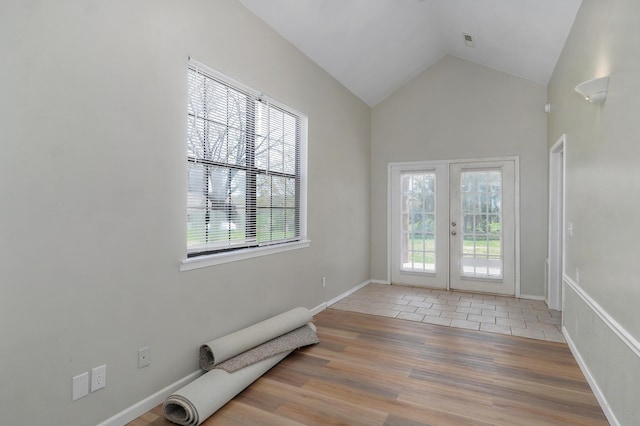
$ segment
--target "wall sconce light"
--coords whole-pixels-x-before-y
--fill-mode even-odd
[[[584,97],[588,101],[595,104],[602,104],[606,101],[608,89],[609,76],[605,76],[580,83],[575,87],[575,91]]]

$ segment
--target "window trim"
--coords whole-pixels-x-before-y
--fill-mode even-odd
[[[274,106],[297,115],[300,120],[300,140],[299,145],[300,155],[299,162],[300,184],[299,199],[299,227],[300,235],[297,240],[280,242],[252,247],[248,247],[190,257],[186,242],[186,226],[184,239],[185,245],[184,257],[180,262],[179,271],[185,271],[232,262],[309,247],[311,242],[307,237],[307,201],[308,125],[308,116],[269,96],[255,90],[200,62],[189,57],[188,61],[187,72],[190,66],[194,66],[203,70],[208,74],[238,88],[268,100]],[[185,174],[188,165],[184,162]],[[188,189],[185,184],[185,191]]]
[[[256,247],[245,248],[232,251],[211,254],[194,257],[186,258],[180,261],[180,271],[185,271],[212,266],[264,256],[279,253],[310,247],[311,240],[305,239],[304,240]]]

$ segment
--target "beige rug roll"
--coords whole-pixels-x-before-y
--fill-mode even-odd
[[[307,308],[296,308],[282,314],[202,345],[200,349],[200,364],[202,368],[209,371],[167,398],[163,405],[164,416],[171,422],[184,426],[198,426],[239,393],[297,348],[318,342],[315,326],[311,323],[312,315]]]
[[[291,352],[285,352],[230,373],[220,369],[210,371],[181,389],[167,398],[163,405],[163,412],[166,418],[172,422],[184,426],[198,426],[205,420],[253,382],[287,356]]]
[[[290,353],[292,351],[308,345],[319,343],[315,326],[311,323],[308,324],[262,344],[229,359],[215,366],[214,369],[221,369],[229,373],[232,373],[240,369],[253,364],[262,360],[284,352]]]
[[[299,307],[217,339],[207,342],[200,347],[200,364],[201,368],[208,371],[213,369],[216,365],[237,355],[305,325],[313,320],[311,313],[307,308]]]

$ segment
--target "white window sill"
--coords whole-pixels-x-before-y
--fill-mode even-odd
[[[181,260],[180,265],[180,271],[185,271],[212,266],[237,261],[294,250],[305,248],[310,246],[311,240],[303,240],[294,242],[255,248],[250,248],[227,252],[201,256]]]

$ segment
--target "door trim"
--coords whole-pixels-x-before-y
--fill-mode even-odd
[[[562,291],[563,287],[562,282],[564,273],[565,257],[565,216],[566,182],[565,174],[566,170],[566,136],[564,133],[549,150],[549,233],[548,256],[549,264],[546,294],[547,304],[551,309],[562,310],[563,300]]]
[[[515,192],[514,196],[515,210],[514,224],[515,228],[515,245],[514,249],[515,263],[515,298],[521,298],[520,283],[520,186],[519,163],[519,156],[510,156],[508,157],[470,158],[446,160],[420,161],[398,162],[389,162],[387,165],[387,281],[391,284],[392,263],[392,210],[392,169],[399,167],[418,167],[432,168],[437,165],[446,164],[448,170],[450,163],[466,163],[485,162],[514,161],[514,178]],[[447,290],[450,290],[450,284],[447,276]]]

